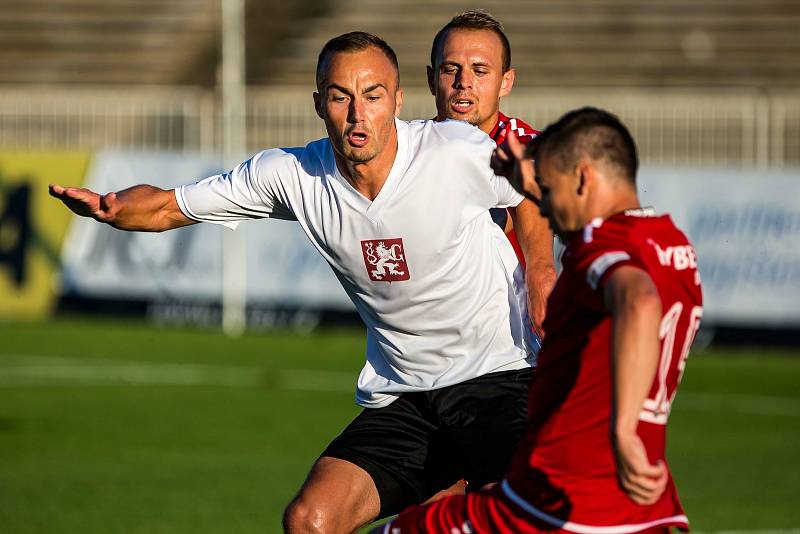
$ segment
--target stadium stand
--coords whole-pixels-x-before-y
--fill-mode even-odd
[[[486,0],[480,6],[504,21],[514,47],[513,62],[518,74],[516,89],[504,106],[507,111],[535,119],[540,127],[571,106],[592,103],[619,112],[641,140],[644,159],[654,162],[746,166],[800,165],[800,32],[800,0],[656,0],[648,3],[629,0]],[[219,0],[5,0],[0,15],[0,146],[11,148],[94,148],[107,145],[211,151],[219,144],[219,93],[215,90],[219,55]],[[250,0],[247,4],[247,78],[249,86],[249,147],[298,144],[323,132],[308,103],[317,53],[327,38],[357,27],[383,36],[398,50],[406,92],[405,118],[429,116],[433,111],[423,75],[433,34],[456,13],[473,6],[456,0],[340,1]]]
[[[800,4],[795,0],[756,2],[745,0],[660,0],[645,2],[630,0],[568,0],[556,2],[544,0],[488,0],[479,5],[503,21],[513,43],[513,60],[523,86],[594,86],[783,87],[800,85],[800,37],[796,30],[800,23]],[[348,28],[362,28],[382,36],[397,49],[405,85],[425,86],[424,73],[417,65],[429,58],[431,37],[451,17],[466,7],[464,2],[453,0],[435,2],[366,0],[338,2],[332,17],[313,19],[306,33],[284,48],[288,53],[274,61],[269,73],[255,78],[261,83],[305,84],[316,57],[315,53],[328,37]]]
[[[795,87],[800,85],[800,34],[800,3],[796,0],[658,0],[644,3],[633,0],[486,0],[479,5],[503,21],[514,44],[514,62],[523,86],[552,87],[584,86],[697,87]],[[0,18],[0,83],[81,83],[214,85],[220,12],[218,0],[115,0],[6,0]],[[416,0],[313,1],[249,0],[248,5],[248,82],[258,85],[307,85],[318,51],[327,38],[350,29],[362,29],[382,35],[398,50],[406,86],[425,86],[420,63],[427,60],[432,36],[451,16],[471,6],[458,0],[423,2]]]

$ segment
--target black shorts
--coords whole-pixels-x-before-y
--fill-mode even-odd
[[[386,407],[364,409],[325,450],[322,455],[345,460],[359,466],[368,472],[376,485],[381,501],[380,518],[390,516],[413,504],[419,504],[462,478],[467,480],[469,489],[479,489],[487,483],[498,481],[505,475],[517,444],[523,433],[527,412],[528,386],[533,370],[527,369],[492,373],[458,384],[433,391],[405,393]]]

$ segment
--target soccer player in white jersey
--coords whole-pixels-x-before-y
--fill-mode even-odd
[[[103,195],[84,189],[51,185],[50,192],[76,213],[126,230],[161,231],[203,221],[232,226],[248,218],[296,219],[316,249],[327,260],[364,321],[367,331],[367,361],[357,381],[356,402],[365,409],[323,452],[283,517],[286,532],[351,532],[369,522],[425,500],[462,478],[479,487],[501,477],[524,426],[533,352],[522,269],[510,244],[488,213],[488,208],[515,206],[514,215],[523,245],[528,246],[526,229],[539,210],[488,168],[494,144],[481,130],[461,121],[397,121],[402,99],[396,57],[386,42],[369,34],[354,32],[330,40],[318,56],[315,109],[326,125],[328,137],[299,148],[264,150],[229,172],[169,191],[145,185]]]

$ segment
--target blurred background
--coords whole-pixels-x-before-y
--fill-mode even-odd
[[[363,357],[363,334],[348,298],[295,224],[277,221],[247,223],[234,233],[203,224],[161,235],[127,234],[73,217],[47,194],[47,183],[83,186],[104,192],[143,182],[169,188],[220,172],[265,147],[302,145],[325,134],[313,110],[314,70],[319,49],[330,37],[356,29],[377,33],[397,50],[406,97],[402,118],[433,118],[436,108],[424,80],[434,34],[455,15],[467,9],[482,8],[502,21],[511,42],[516,84],[500,109],[541,129],[569,109],[587,104],[619,113],[637,140],[642,162],[640,185],[643,201],[673,215],[697,246],[706,297],[704,325],[677,405],[671,447],[675,473],[690,516],[701,531],[766,530],[800,532],[800,467],[793,452],[800,443],[800,137],[800,0],[490,0],[477,4],[459,1],[133,0],[0,0],[0,532],[279,532],[280,509],[298,487],[309,464],[353,414],[352,392]]]

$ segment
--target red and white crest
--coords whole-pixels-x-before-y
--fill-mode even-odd
[[[366,268],[371,280],[388,282],[409,280],[410,275],[405,257],[402,239],[397,237],[392,239],[366,240],[361,241],[361,246]]]

